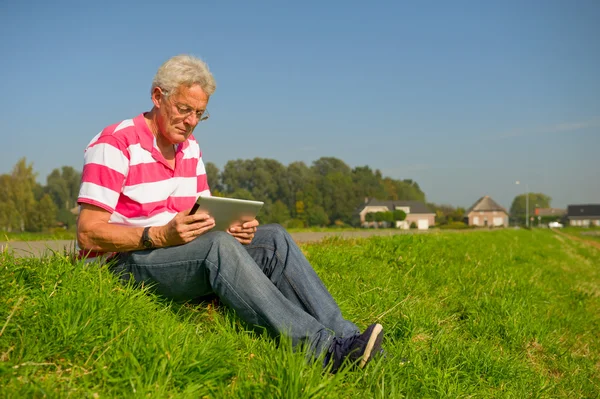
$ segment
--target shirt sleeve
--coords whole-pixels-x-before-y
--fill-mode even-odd
[[[106,210],[111,213],[114,212],[123,188],[129,169],[129,153],[126,145],[111,135],[102,136],[96,141],[89,144],[85,151],[81,185],[78,198],[78,203],[85,203],[97,206]]]

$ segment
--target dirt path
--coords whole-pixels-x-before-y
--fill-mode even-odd
[[[600,249],[600,242],[595,241],[591,240],[587,240],[578,236],[573,235],[565,233],[557,229],[553,229],[553,233],[554,232],[562,236],[593,246],[599,249]]]
[[[22,257],[39,256],[47,253],[69,251],[74,250],[74,241],[68,240],[58,240],[54,241],[26,241],[0,242],[0,251],[9,250],[13,250],[16,256]],[[388,236],[402,234],[428,233],[431,230],[421,231],[408,231],[383,229],[379,230],[375,229],[355,231],[326,232],[306,232],[290,233],[297,243],[315,242],[331,236],[339,236],[345,238],[354,238],[376,236]]]

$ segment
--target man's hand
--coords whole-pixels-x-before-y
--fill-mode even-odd
[[[186,211],[179,212],[167,225],[160,227],[157,233],[160,242],[165,246],[181,245],[189,242],[213,228],[215,224],[214,219],[205,213],[197,213],[189,216],[189,210]]]
[[[256,219],[246,222],[240,225],[233,225],[226,231],[230,234],[235,238],[241,243],[245,245],[250,244],[253,239],[259,223]]]

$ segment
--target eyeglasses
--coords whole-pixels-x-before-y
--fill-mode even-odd
[[[195,113],[196,119],[200,122],[207,120],[210,116],[209,112],[206,110],[200,111],[196,111],[192,108],[191,107],[184,104],[176,103],[174,103],[175,107],[177,111],[180,116],[186,118],[192,114]]]
[[[186,118],[194,113],[198,122],[206,121],[210,116],[208,110],[197,111],[193,108],[188,105],[180,103],[173,102],[173,106],[174,105],[177,112],[181,117]],[[164,95],[169,99],[168,95],[168,91],[164,91],[161,89]]]

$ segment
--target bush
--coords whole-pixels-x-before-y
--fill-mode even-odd
[[[305,222],[299,219],[291,219],[286,222],[286,228],[304,228],[305,226]]]
[[[393,221],[401,221],[405,220],[406,216],[406,214],[404,211],[400,210],[394,210],[393,213]]]
[[[410,227],[410,229],[416,229],[417,227],[416,223],[415,222],[411,222]]]
[[[348,225],[341,220],[337,219],[339,220],[335,220],[334,225],[334,227],[341,228],[345,228],[349,227]]]
[[[447,224],[438,226],[441,229],[466,229],[474,227],[475,226],[469,226],[467,225],[463,222],[452,222]]]

